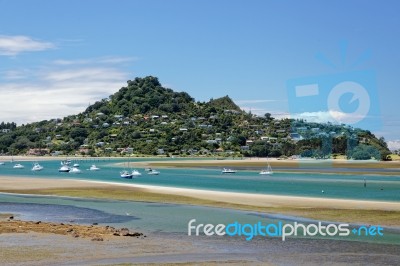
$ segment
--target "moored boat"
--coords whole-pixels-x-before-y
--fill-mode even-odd
[[[269,163],[268,164],[268,165],[266,169],[262,169],[259,173],[261,175],[272,175],[273,173],[272,169]]]
[[[97,171],[101,169],[99,168],[95,165],[94,164],[88,169],[91,171]]]
[[[67,165],[66,164],[62,165],[59,169],[59,172],[70,172],[71,168]]]
[[[40,164],[36,162],[36,164],[35,162],[31,170],[34,171],[40,171],[44,169],[44,167],[40,165]]]
[[[21,164],[18,163],[14,165],[13,168],[16,169],[22,169],[25,167]]]
[[[152,169],[151,168],[148,172],[148,175],[158,175],[161,173],[159,171]]]
[[[76,167],[72,167],[69,172],[69,173],[78,174],[82,172],[79,168]]]
[[[237,172],[238,171],[228,168],[223,168],[222,173],[223,174],[233,174]]]
[[[141,176],[142,174],[137,170],[132,170],[131,175],[134,176]]]
[[[132,179],[132,174],[129,172],[125,170],[121,172],[120,171],[120,176],[121,178]]]

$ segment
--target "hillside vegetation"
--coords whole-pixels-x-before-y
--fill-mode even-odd
[[[0,150],[1,154],[63,155],[119,156],[129,154],[141,155],[192,156],[263,156],[276,157],[293,155],[307,157],[325,158],[338,155],[345,155],[349,158],[358,159],[368,159],[373,158],[387,160],[389,152],[385,140],[376,138],[370,131],[342,125],[310,123],[302,120],[284,119],[275,119],[268,113],[263,116],[257,116],[243,111],[227,96],[204,102],[196,102],[187,92],[176,92],[162,86],[156,77],[150,76],[127,81],[127,85],[108,98],[98,101],[79,114],[18,126],[14,123],[0,123]]]

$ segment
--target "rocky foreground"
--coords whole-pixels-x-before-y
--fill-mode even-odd
[[[67,224],[61,223],[56,223],[36,221],[27,221],[15,220],[13,216],[9,216],[8,218],[0,220],[0,234],[9,233],[26,233],[30,232],[45,233],[57,234],[62,235],[69,235],[74,238],[89,238],[93,241],[102,241],[108,238],[115,237],[131,237],[142,238],[147,237],[141,233],[135,232],[130,232],[129,229],[125,228],[118,229],[110,226],[100,226],[96,224],[88,225]]]

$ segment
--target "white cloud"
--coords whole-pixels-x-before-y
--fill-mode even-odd
[[[74,66],[60,69],[41,69],[31,72],[32,76],[28,82],[25,80],[13,80],[10,82],[0,83],[0,119],[9,122],[13,121],[19,124],[66,116],[84,111],[87,106],[116,92],[129,78],[128,74],[116,67],[111,67],[107,66],[101,67],[79,67]]]
[[[53,70],[42,73],[42,79],[51,82],[72,82],[76,81],[80,82],[84,81],[87,82],[91,81],[114,80],[120,80],[125,78],[125,74],[114,68],[106,67],[87,67],[75,68],[71,69],[61,70]]]
[[[274,100],[268,99],[270,100],[234,100],[235,103],[239,105],[248,104],[252,104],[267,103],[274,102],[285,101],[283,100]]]
[[[113,56],[107,56],[109,57],[104,57],[85,59],[69,60],[59,59],[52,62],[56,65],[64,66],[73,65],[92,65],[97,64],[95,65],[102,64],[116,64],[127,63],[138,60],[138,58],[134,57],[127,57]]]
[[[387,141],[388,147],[389,149],[393,151],[394,150],[400,150],[400,140],[395,140],[391,141]]]
[[[5,79],[6,80],[18,80],[26,78],[28,74],[27,71],[23,70],[11,70],[7,71],[1,72],[1,78]]]
[[[307,112],[291,114],[289,116],[294,119],[303,119],[309,121],[307,122],[325,123],[330,122],[334,123],[338,123],[338,122],[341,118],[346,116],[346,114],[338,112],[319,111],[317,112]]]
[[[14,56],[21,53],[26,52],[31,52],[42,51],[55,48],[54,44],[50,42],[46,42],[35,40],[30,37],[26,36],[12,36],[0,35],[0,55],[9,56]]]

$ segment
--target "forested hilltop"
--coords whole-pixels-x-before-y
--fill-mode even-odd
[[[127,81],[127,85],[111,96],[93,104],[80,114],[18,126],[14,123],[0,123],[0,150],[1,154],[61,155],[119,156],[124,155],[202,156],[264,156],[273,157],[296,156],[324,158],[340,155],[355,159],[368,159],[373,158],[385,160],[390,159],[386,141],[382,138],[378,139],[369,131],[343,125],[312,123],[303,120],[283,119],[275,119],[268,113],[263,116],[257,116],[242,110],[227,96],[205,102],[196,102],[187,92],[176,92],[162,86],[156,77],[150,76]]]

